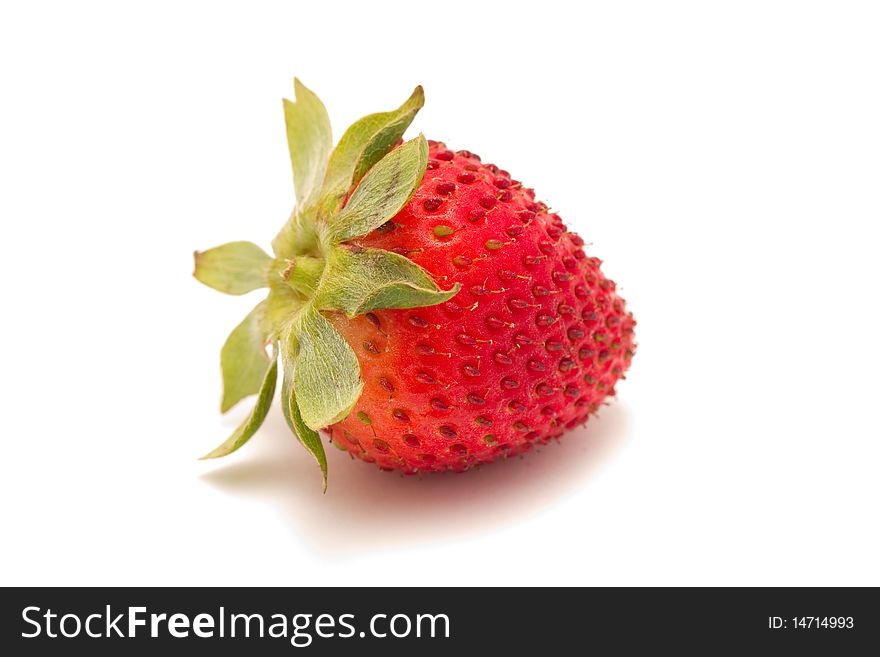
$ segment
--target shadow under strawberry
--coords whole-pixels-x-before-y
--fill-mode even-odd
[[[377,548],[396,548],[446,540],[458,536],[484,533],[522,521],[587,485],[591,477],[612,459],[630,435],[630,417],[625,403],[606,406],[584,426],[571,430],[563,440],[536,447],[528,457],[515,457],[463,473],[433,473],[408,477],[395,472],[377,474],[374,468],[348,466],[350,471],[323,495],[317,483],[319,475],[307,455],[296,449],[279,414],[271,413],[264,426],[265,439],[250,446],[241,459],[200,476],[202,481],[230,495],[253,497],[256,503],[274,506],[289,520],[294,540],[305,542],[322,559],[344,559]],[[330,449],[327,460],[342,466],[350,457],[344,452]]]

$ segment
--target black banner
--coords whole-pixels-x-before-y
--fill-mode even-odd
[[[431,588],[216,588],[184,589],[162,588],[3,588],[0,646],[5,654],[58,654],[74,648],[90,655],[117,655],[138,647],[162,651],[162,655],[191,654],[194,648],[216,654],[292,654],[337,655],[358,652],[410,655],[472,654],[484,649],[515,654],[573,654],[600,648],[629,653],[652,646],[680,654],[712,654],[719,650],[797,650],[799,654],[849,654],[878,649],[880,610],[876,589],[812,588],[677,588],[669,589]]]

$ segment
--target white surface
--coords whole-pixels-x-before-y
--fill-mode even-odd
[[[880,14],[870,2],[546,3],[403,3],[372,11],[339,3],[198,3],[6,3],[0,11],[0,202],[4,317],[2,325],[3,472],[0,478],[0,584],[880,584],[878,379],[877,224],[880,214]],[[255,439],[235,456],[208,465],[194,460],[226,435],[245,411],[220,418],[218,352],[226,334],[257,299],[224,297],[191,280],[191,251],[239,238],[266,245],[291,208],[293,198],[280,102],[295,74],[322,96],[338,134],[355,117],[395,106],[420,82],[429,99],[413,128],[499,163],[539,191],[605,262],[638,319],[639,352],[617,402],[587,428],[526,458],[457,476],[406,478],[380,472],[331,449],[329,493],[321,497],[318,471],[289,435],[276,409]]]

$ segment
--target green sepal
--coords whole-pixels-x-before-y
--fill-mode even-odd
[[[242,295],[257,289],[268,286],[268,275],[273,263],[273,259],[257,245],[247,241],[235,241],[201,252],[194,252],[195,268],[193,274],[195,278],[204,284],[221,292],[234,295]]]
[[[296,208],[272,242],[273,251],[279,258],[287,258],[296,252],[303,253],[317,244],[314,228],[316,206],[332,148],[332,135],[329,118],[326,109],[320,99],[297,79],[293,79],[296,101],[283,100],[288,145],[292,167],[296,197]]]
[[[348,415],[360,396],[364,385],[360,377],[360,367],[354,351],[329,321],[312,306],[307,306],[294,323],[293,330],[298,340],[299,348],[293,375],[293,387],[303,421],[309,428],[316,431],[341,420]]]
[[[367,234],[393,217],[404,207],[420,184],[426,170],[428,155],[428,146],[423,134],[391,151],[372,167],[354,191],[344,208],[330,221],[328,237],[333,244]]]
[[[281,396],[282,412],[289,427],[297,439],[315,458],[322,472],[323,484],[323,491],[326,492],[327,484],[327,462],[323,444],[318,433],[307,426],[304,422],[294,394],[293,379],[297,349],[297,342],[295,336],[289,332],[281,340],[281,346],[283,365],[283,370]]]
[[[268,340],[273,341],[279,339],[301,308],[308,302],[282,279],[279,277],[271,282],[269,294],[265,302],[266,304],[261,327]]]
[[[201,458],[210,459],[225,456],[237,450],[253,436],[262,424],[272,403],[277,381],[277,352],[273,357],[272,364],[268,369],[262,383],[255,407],[248,416],[225,442]]]
[[[370,114],[360,119],[350,126],[343,135],[331,154],[321,194],[320,205],[330,212],[336,211],[340,203],[351,188],[359,182],[366,173],[397,144],[417,113],[424,104],[424,91],[419,85],[407,100],[400,107],[393,111]]]
[[[302,208],[298,206],[293,212],[273,239],[271,243],[272,249],[277,258],[282,259],[290,258],[297,254],[316,252],[319,248],[319,240],[316,228],[316,208]]]
[[[260,391],[266,372],[270,365],[270,359],[265,349],[267,338],[265,327],[265,313],[267,302],[263,301],[255,307],[229,335],[221,350],[221,367],[223,382],[223,395],[221,403],[221,412],[225,413],[241,400]]]
[[[332,136],[329,117],[325,107],[318,97],[303,85],[298,79],[294,79],[295,101],[283,100],[287,137],[292,167],[298,207],[310,205],[318,193],[325,174],[328,160],[332,147]]]
[[[377,249],[351,248],[344,246],[335,246],[330,253],[328,269],[313,303],[319,308],[341,310],[350,318],[370,311],[386,308],[413,308],[434,305],[449,300],[461,289],[460,284],[455,284],[452,289],[444,291],[438,287],[429,273],[412,261],[396,253]]]

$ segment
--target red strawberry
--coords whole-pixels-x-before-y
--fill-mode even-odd
[[[333,440],[365,461],[409,472],[460,469],[529,450],[535,443],[543,443],[584,422],[613,391],[633,356],[633,320],[611,282],[600,273],[600,260],[584,255],[582,238],[567,231],[561,219],[508,174],[467,151],[452,152],[442,143],[430,142],[428,171],[409,204],[389,222],[356,243],[401,253],[429,271],[446,287],[457,281],[463,288],[455,297],[441,305],[411,310],[383,310],[350,320],[340,316],[333,322],[358,355],[365,387],[353,413],[330,429]]]
[[[211,457],[233,452],[256,432],[273,398],[278,354],[284,362],[283,409],[293,431],[327,472],[324,454],[316,429],[328,429],[335,443],[363,460],[406,472],[458,470],[526,451],[585,421],[614,390],[634,354],[633,320],[611,281],[600,272],[600,261],[583,253],[583,239],[567,231],[560,218],[510,175],[467,151],[450,152],[444,144],[417,139],[395,147],[423,100],[420,87],[398,111],[367,116],[349,129],[332,152],[326,113],[317,98],[297,82],[297,102],[285,105],[299,207],[273,244],[275,259],[249,243],[234,243],[196,255],[198,279],[231,294],[269,286],[270,294],[232,334],[223,349],[224,410],[248,394],[260,393],[255,411]],[[273,344],[271,360],[264,349]]]

